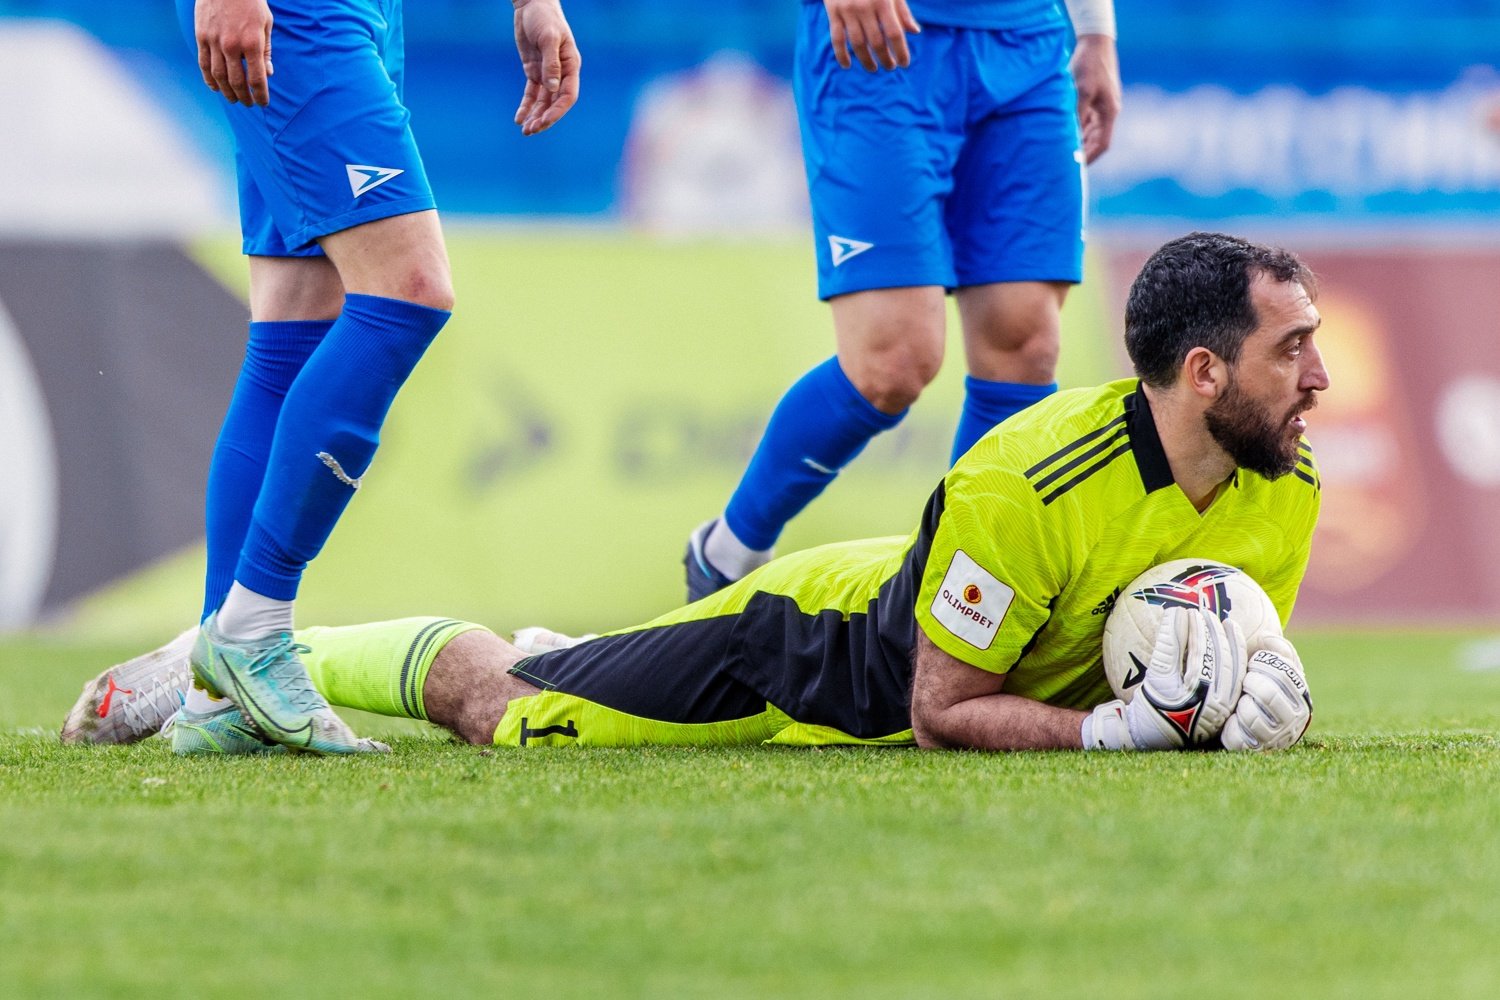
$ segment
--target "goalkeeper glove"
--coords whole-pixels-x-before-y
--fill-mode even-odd
[[[1245,668],[1245,641],[1238,626],[1204,609],[1169,608],[1163,613],[1145,679],[1129,702],[1117,700],[1100,705],[1084,720],[1081,735],[1084,749],[1135,750],[1169,750],[1201,745],[1216,736],[1240,700]]]
[[[1300,740],[1310,725],[1312,706],[1308,685],[1298,655],[1290,642],[1280,635],[1271,635],[1259,640],[1259,647],[1251,656],[1243,684],[1243,691],[1221,734],[1224,747],[1231,750],[1271,750],[1289,748]]]

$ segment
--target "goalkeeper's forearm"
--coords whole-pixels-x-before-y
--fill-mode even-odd
[[[931,748],[972,749],[1004,751],[1081,748],[1081,727],[1085,712],[1049,705],[1021,696],[1002,693],[980,696],[941,706],[921,703],[914,693],[912,718],[915,739],[920,746]]]

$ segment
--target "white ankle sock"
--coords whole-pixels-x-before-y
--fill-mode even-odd
[[[217,614],[217,631],[229,639],[254,639],[294,629],[293,601],[273,599],[249,590],[236,581],[232,585],[224,602]]]
[[[184,701],[184,706],[187,711],[202,715],[216,712],[232,704],[228,699],[214,698],[203,689],[189,682]]]
[[[772,557],[772,549],[758,550],[749,548],[741,542],[721,517],[704,541],[704,554],[710,564],[730,579],[737,580],[768,562]]]

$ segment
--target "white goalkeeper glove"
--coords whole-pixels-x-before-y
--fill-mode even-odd
[[[1224,725],[1221,736],[1224,747],[1230,750],[1275,750],[1290,747],[1301,739],[1310,724],[1313,708],[1308,686],[1298,655],[1289,641],[1278,635],[1264,637],[1250,658],[1241,693],[1233,714]]]
[[[1216,615],[1204,609],[1169,608],[1163,614],[1144,681],[1128,703],[1117,699],[1099,706],[1084,720],[1081,732],[1084,749],[1131,750],[1169,750],[1202,745],[1218,734],[1240,699],[1245,669],[1245,639],[1234,621],[1220,621]]]

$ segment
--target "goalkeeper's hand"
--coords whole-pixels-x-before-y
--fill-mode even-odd
[[[1237,625],[1203,609],[1170,608],[1164,611],[1144,681],[1128,703],[1118,700],[1101,705],[1085,718],[1081,732],[1084,749],[1139,750],[1169,750],[1201,745],[1215,737],[1238,706],[1245,672],[1245,640]]]
[[[1224,747],[1230,750],[1275,750],[1290,747],[1301,739],[1310,724],[1313,708],[1308,686],[1298,655],[1290,642],[1279,634],[1261,639],[1249,662],[1241,694],[1232,715],[1224,725],[1221,736]]]

